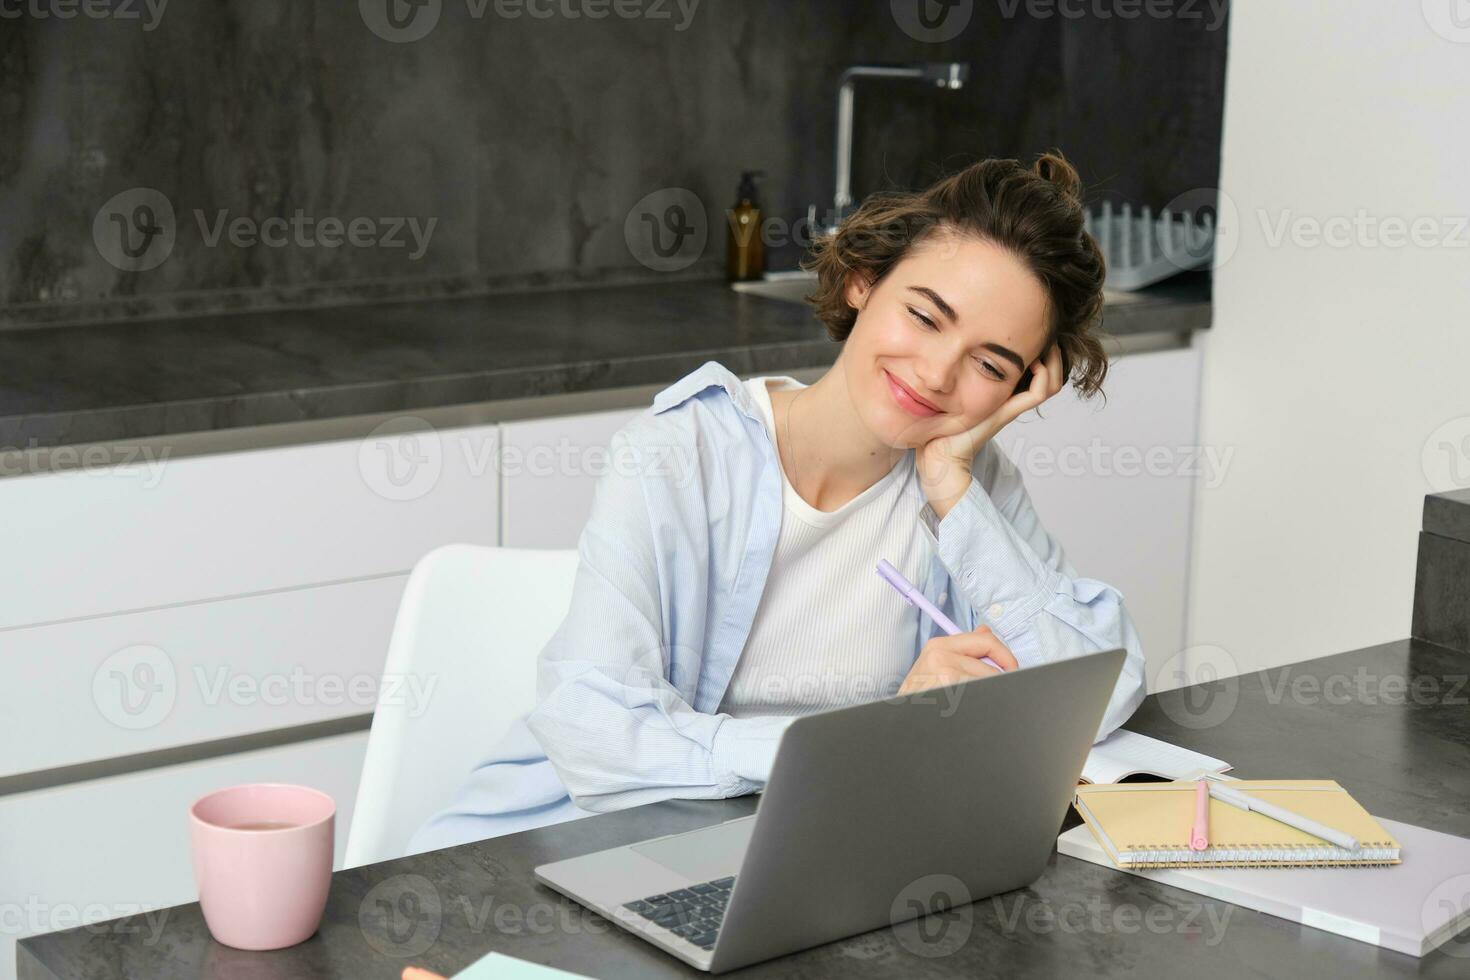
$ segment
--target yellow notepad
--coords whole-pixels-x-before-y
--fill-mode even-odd
[[[1243,867],[1366,866],[1400,863],[1400,844],[1334,780],[1231,780],[1227,786],[1349,834],[1361,843],[1358,851],[1347,850],[1261,814],[1245,811],[1213,798],[1209,800],[1209,848],[1193,852],[1188,844],[1195,813],[1195,782],[1180,782],[1078,786],[1073,804],[1111,860],[1120,867]]]

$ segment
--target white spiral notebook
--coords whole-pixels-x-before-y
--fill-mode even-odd
[[[1470,923],[1470,840],[1405,823],[1376,818],[1401,847],[1401,863],[1373,866],[1331,867],[1203,868],[1117,867],[1085,823],[1059,836],[1058,853],[1136,876],[1417,957],[1453,941],[1449,954],[1470,965],[1470,935],[1451,939]]]

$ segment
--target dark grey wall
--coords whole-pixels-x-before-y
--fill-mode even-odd
[[[1056,145],[1076,161],[1095,193],[1155,205],[1217,180],[1227,27],[1208,3],[1183,5],[1171,17],[1071,16],[1040,0],[952,1],[940,29],[958,36],[933,42],[901,26],[921,0],[683,0],[525,0],[554,16],[500,16],[495,0],[423,0],[418,17],[440,16],[426,37],[394,43],[385,0],[173,0],[129,0],[106,18],[25,14],[0,24],[0,326],[448,294],[508,286],[620,280],[658,275],[630,251],[624,223],[639,199],[665,188],[687,187],[706,211],[707,245],[678,275],[720,275],[724,255],[723,218],[742,168],[764,168],[767,212],[791,223],[832,196],[835,81],[844,65],[861,62],[965,60],[973,64],[970,86],[957,94],[892,83],[864,84],[859,91],[854,188],[857,197],[880,187],[914,187],[987,154],[1022,157]],[[287,235],[284,245],[207,240],[221,214],[258,223],[299,212],[312,224],[264,229]],[[801,247],[775,247],[769,266],[791,268]],[[357,218],[359,243],[326,247]],[[124,227],[141,256],[120,252]],[[323,218],[345,226],[324,239]],[[139,227],[173,231],[145,238]]]

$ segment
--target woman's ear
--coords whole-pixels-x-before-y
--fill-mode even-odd
[[[865,274],[860,270],[854,270],[848,273],[845,284],[844,299],[855,310],[861,310],[865,305],[872,288]]]

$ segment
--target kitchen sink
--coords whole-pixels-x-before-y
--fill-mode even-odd
[[[816,284],[816,274],[798,270],[789,272],[773,272],[758,280],[739,281],[731,283],[731,288],[737,291],[784,301],[798,303],[804,302],[804,297],[814,291]]]
[[[802,303],[805,296],[813,292],[816,284],[816,274],[798,270],[767,273],[763,279],[735,282],[730,284],[733,290],[787,302]],[[1104,288],[1105,305],[1114,306],[1137,302],[1142,298],[1140,294]]]

